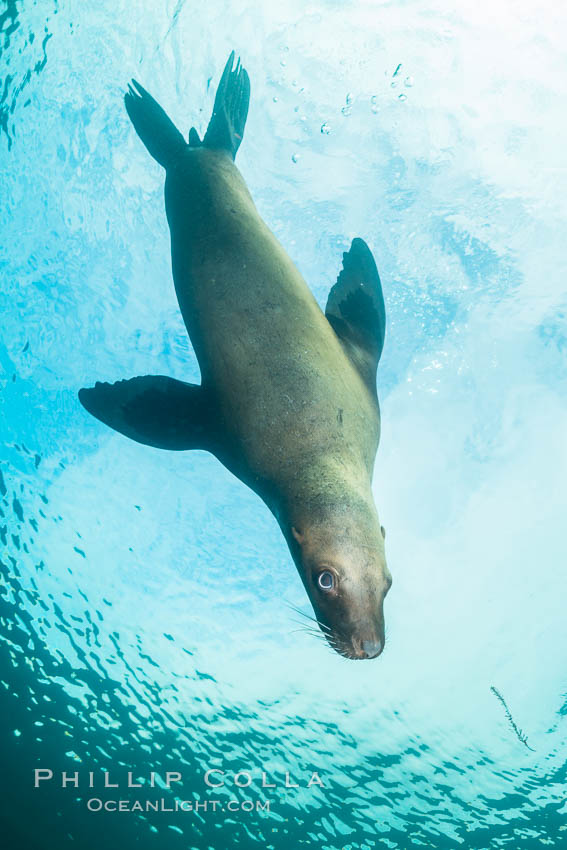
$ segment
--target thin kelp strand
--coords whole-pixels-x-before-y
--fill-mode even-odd
[[[501,703],[504,708],[506,716],[510,725],[520,742],[527,748],[533,752],[536,751],[531,747],[530,747],[527,741],[527,736],[518,727],[513,718],[505,700],[501,693],[493,686],[489,688]]]

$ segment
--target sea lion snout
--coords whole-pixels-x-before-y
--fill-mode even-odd
[[[367,658],[375,658],[382,652],[383,644],[381,640],[366,640],[362,642],[362,650]]]
[[[374,638],[362,640],[353,637],[350,643],[341,648],[332,644],[333,648],[341,654],[349,658],[358,660],[363,659],[372,659],[378,657],[384,649],[384,641],[379,638]]]
[[[385,643],[383,615],[379,617],[379,622],[374,626],[370,620],[366,625],[359,628],[354,628],[350,633],[346,630],[340,631],[329,631],[325,635],[332,648],[340,654],[350,659],[359,660],[377,658],[383,651]]]
[[[383,652],[385,641],[384,600],[393,582],[386,563],[382,536],[374,535],[374,545],[361,545],[350,535],[337,539],[332,527],[324,528],[310,529],[300,532],[293,526],[292,535],[298,547],[295,551],[297,564],[315,612],[315,620],[330,647],[342,656],[355,660],[376,658]]]
[[[354,660],[372,659],[378,657],[383,651],[385,643],[383,621],[377,629],[371,626],[361,629],[355,629],[350,633],[348,628],[337,626],[333,629],[319,621],[320,626],[324,636],[332,649],[342,656]]]

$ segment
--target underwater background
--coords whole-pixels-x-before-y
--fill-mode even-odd
[[[0,699],[2,848],[324,848],[534,848],[567,846],[566,489],[567,470],[566,95],[565,10],[549,0],[358,2],[196,2],[5,0],[0,9],[0,159],[2,190],[0,385]],[[323,305],[352,237],[363,236],[374,250],[386,297],[388,332],[378,380],[383,422],[374,485],[394,584],[386,602],[387,643],[383,657],[363,664],[342,659],[303,631],[292,606],[311,611],[279,528],[263,503],[205,452],[165,453],[130,442],[88,416],[76,399],[80,386],[150,373],[199,382],[199,372],[173,293],[161,171],[146,153],[129,122],[121,98],[132,75],[149,89],[183,130],[205,131],[220,73],[233,47],[252,77],[251,109],[237,162],[262,213]],[[221,801],[216,811],[93,812],[86,802],[111,799]],[[202,776],[211,767],[226,771],[226,786],[207,789]],[[80,788],[61,788],[61,772],[80,773]],[[51,769],[55,777],[34,789],[34,768]],[[238,787],[232,777],[240,770],[251,771],[251,787]],[[167,770],[183,772],[183,782],[163,788]],[[103,789],[104,770],[121,788]],[[124,789],[128,771],[143,788]],[[305,787],[315,771],[325,785]],[[276,788],[262,788],[262,770]]]

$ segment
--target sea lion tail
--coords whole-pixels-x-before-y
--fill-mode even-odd
[[[186,141],[162,108],[152,96],[136,81],[132,80],[124,99],[127,112],[139,136],[150,154],[165,168],[169,167],[187,147]]]
[[[223,72],[216,95],[211,119],[202,144],[207,148],[226,150],[234,158],[242,140],[249,107],[250,89],[250,82],[248,74],[238,61],[233,70],[235,52],[232,50]]]

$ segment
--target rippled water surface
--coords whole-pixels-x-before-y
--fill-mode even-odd
[[[443,0],[335,3],[150,2],[8,2],[0,8],[0,147],[2,187],[0,386],[0,701],[3,766],[2,819],[6,848],[348,848],[567,847],[566,645],[567,297],[565,278],[567,60],[564,10],[548,0],[455,5]],[[292,605],[310,609],[280,532],[265,506],[207,453],[163,453],[128,441],[89,417],[76,400],[80,386],[153,372],[199,382],[198,366],[179,314],[172,285],[161,170],[147,155],[128,122],[121,98],[131,75],[152,91],[183,129],[205,130],[222,65],[234,46],[253,80],[251,111],[238,163],[265,219],[284,244],[323,306],[351,238],[361,235],[372,245],[381,272],[390,323],[378,380],[383,422],[374,486],[395,583],[385,605],[389,640],[380,660],[359,664],[343,660],[298,628]],[[163,800],[166,811],[88,812],[91,799]],[[226,771],[226,786],[208,790],[202,775],[211,767]],[[33,789],[34,768],[53,770],[54,778]],[[174,812],[176,799],[219,806]],[[164,788],[166,771],[182,772],[183,781]],[[252,785],[239,788],[233,776],[250,770]],[[61,789],[62,771],[80,782]],[[129,771],[142,789],[125,788]],[[314,771],[324,784],[306,787]]]

